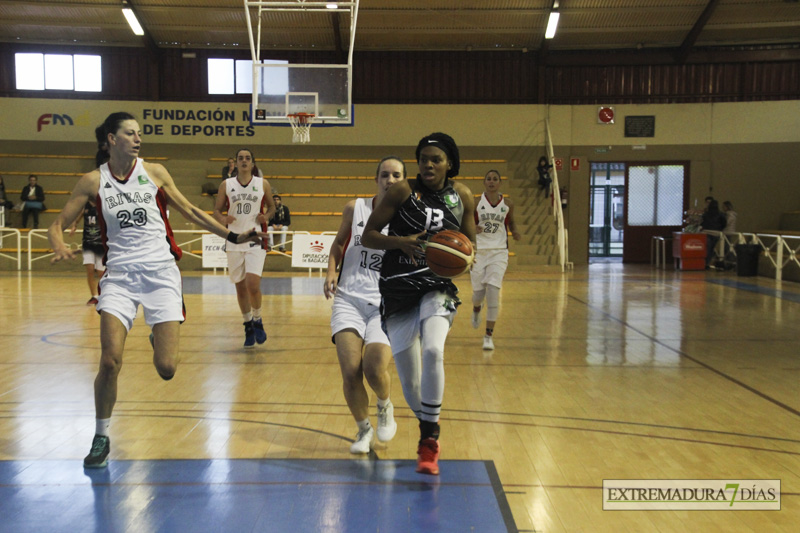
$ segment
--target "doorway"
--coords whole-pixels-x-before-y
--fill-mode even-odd
[[[624,209],[626,164],[619,162],[592,162],[591,166],[590,197],[590,216],[589,255],[590,261],[600,261],[604,258],[623,258],[623,252],[625,215]]]

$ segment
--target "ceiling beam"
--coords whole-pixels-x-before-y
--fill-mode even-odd
[[[720,1],[718,0],[710,0],[682,43],[678,48],[675,59],[676,63],[681,64],[685,63],[693,47],[708,21],[711,17]]]
[[[123,7],[127,7],[132,10],[138,20],[144,31],[144,35],[142,37],[145,43],[147,49],[157,57],[160,55],[160,50],[157,44],[152,37],[150,32],[134,4],[133,0],[128,0],[123,3]]]

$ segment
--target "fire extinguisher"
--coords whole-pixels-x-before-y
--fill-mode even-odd
[[[561,202],[562,209],[567,207],[568,203],[568,193],[566,188],[561,186],[560,190],[560,194]]]

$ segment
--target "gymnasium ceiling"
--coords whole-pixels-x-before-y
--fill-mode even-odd
[[[556,37],[545,44],[544,33],[553,0],[361,0],[357,23],[355,51],[481,50],[562,51],[573,50],[675,49],[687,51],[697,47],[767,45],[796,48],[800,45],[800,2],[793,0],[560,0],[561,19]],[[0,4],[0,42],[13,43],[166,48],[250,49],[243,0],[128,0],[146,31],[144,38],[133,35],[121,13],[122,0],[3,0]],[[340,15],[337,29],[332,13],[272,12],[263,15],[262,49],[321,50],[348,49],[349,15]]]

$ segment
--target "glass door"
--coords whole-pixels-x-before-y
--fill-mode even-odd
[[[616,257],[621,258],[623,254],[625,180],[626,163],[591,163],[589,258]]]

